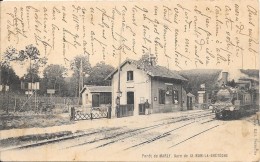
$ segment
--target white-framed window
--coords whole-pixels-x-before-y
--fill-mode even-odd
[[[178,104],[179,103],[179,99],[178,92],[177,90],[173,90],[172,92],[172,96],[173,104]]]
[[[134,76],[133,71],[127,71],[127,81],[133,81],[134,80]]]

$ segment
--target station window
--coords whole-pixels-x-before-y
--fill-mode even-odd
[[[166,91],[161,89],[159,89],[159,104],[165,104],[165,95]]]
[[[88,94],[86,94],[85,98],[86,96],[85,102],[86,100],[86,104],[88,104],[88,99],[89,101],[88,96]]]
[[[111,93],[107,92],[102,92],[104,93],[100,93],[100,104],[111,104]]]
[[[179,103],[178,92],[177,90],[173,90],[172,96],[173,104],[178,104]]]
[[[134,71],[127,71],[127,81],[132,81],[134,79],[133,72]]]

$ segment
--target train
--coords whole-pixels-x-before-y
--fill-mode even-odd
[[[222,86],[214,95],[214,100],[211,105],[212,105],[217,119],[237,119],[244,116],[256,113],[258,110],[259,105],[257,97],[259,97],[258,93],[253,89],[242,89],[239,87]]]

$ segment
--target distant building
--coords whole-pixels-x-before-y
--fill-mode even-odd
[[[106,105],[111,104],[111,86],[97,86],[85,85],[81,91],[82,99],[82,103],[83,107],[88,107],[86,108],[95,107],[101,107]]]
[[[177,72],[172,71],[164,67],[157,65],[153,62],[147,65],[134,60],[127,59],[120,66],[121,69],[120,74],[120,82],[118,82],[119,77],[118,73],[118,69],[112,72],[106,79],[111,80],[112,90],[112,114],[115,114],[119,112],[120,116],[126,116],[143,114],[142,106],[147,100],[150,105],[149,107],[152,113],[169,112],[182,110],[183,104],[183,95],[184,91],[183,87],[183,83],[188,81],[184,77],[180,76]],[[120,108],[116,110],[116,100],[120,95]],[[120,86],[120,89],[117,87]],[[120,92],[117,91],[120,90]]]

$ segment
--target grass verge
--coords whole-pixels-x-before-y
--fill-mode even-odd
[[[37,134],[33,135],[29,135],[17,137],[13,137],[1,140],[0,141],[0,149],[3,148],[14,146],[18,146],[30,143],[36,143],[45,140],[49,140],[63,137],[67,136],[72,135],[72,132],[70,131],[61,131],[63,132],[51,133]]]
[[[37,115],[19,116],[11,116],[1,115],[0,118],[0,130],[5,130],[17,128],[19,129],[23,128],[42,127],[46,127],[57,126],[62,125],[71,124],[74,122],[69,120],[69,117],[65,117],[58,115]]]

